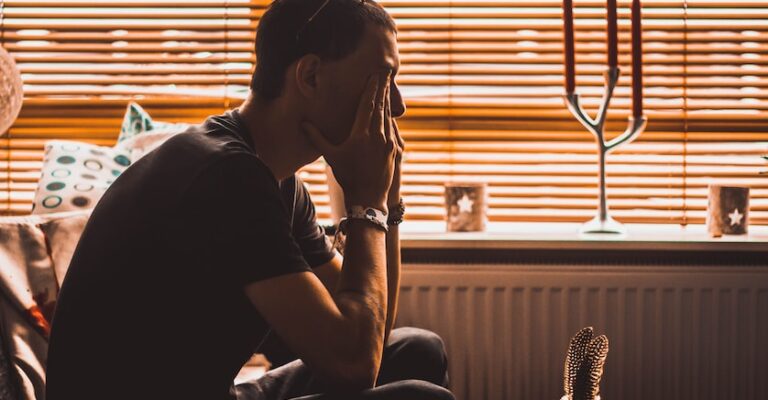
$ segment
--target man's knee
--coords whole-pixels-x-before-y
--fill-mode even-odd
[[[410,327],[402,327],[392,331],[390,344],[394,345],[399,351],[403,352],[406,357],[411,358],[425,360],[433,360],[443,364],[447,362],[445,345],[441,337],[435,333],[425,329]]]
[[[386,372],[382,372],[382,378],[388,381],[407,379],[418,379],[446,387],[449,383],[448,372],[448,362],[444,342],[437,334],[424,329],[408,327],[392,330],[385,350]]]
[[[388,385],[387,390],[387,398],[397,399],[420,400],[456,400],[451,392],[441,386],[428,382],[420,380],[404,380]]]

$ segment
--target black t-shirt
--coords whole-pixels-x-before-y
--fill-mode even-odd
[[[279,183],[261,160],[236,110],[214,117],[172,138],[131,166],[111,185],[93,211],[78,244],[60,293],[53,321],[47,365],[47,400],[100,399],[228,399],[233,378],[269,332],[269,327],[242,290],[249,283],[295,272],[308,271],[329,261],[335,253],[316,220],[314,207],[303,183],[295,176]]]

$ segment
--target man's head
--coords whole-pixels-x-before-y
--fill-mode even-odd
[[[390,70],[392,82],[400,65],[395,37],[396,28],[393,20],[381,6],[371,0],[275,0],[259,22],[256,41],[257,64],[251,85],[255,96],[268,103],[287,96],[302,112],[302,116],[315,124],[333,141],[341,141],[349,131],[367,78],[373,74],[383,74]],[[398,117],[404,113],[404,106],[396,85],[391,86],[392,115]]]

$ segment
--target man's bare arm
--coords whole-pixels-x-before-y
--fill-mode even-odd
[[[343,263],[343,257],[339,254],[335,252],[335,256],[329,261],[313,269],[314,272],[328,291],[328,292],[332,294],[336,292],[339,279]]]
[[[387,313],[387,281],[386,232],[366,220],[354,219],[348,222],[345,254],[336,292],[331,295],[314,272],[304,272],[285,275],[249,284],[245,289],[247,295],[256,308],[286,343],[322,380],[346,390],[362,390],[375,386],[383,352]],[[340,145],[331,144],[314,125],[306,121],[301,124],[305,134],[330,164],[344,191],[346,204],[377,208],[386,211],[388,191],[392,182],[396,146],[389,127],[385,122],[385,101],[388,107],[389,76],[384,77],[371,77],[361,98],[352,131],[346,141]]]
[[[386,236],[387,290],[387,312],[384,343],[386,343],[390,333],[394,326],[396,318],[398,303],[400,282],[401,266],[399,227],[396,225],[390,227]]]
[[[387,272],[387,315],[385,329],[384,344],[395,325],[398,304],[401,268],[401,253],[399,233],[399,225],[392,225],[386,236]],[[401,179],[401,165],[405,144],[399,132],[398,126],[391,113],[391,103],[388,97],[385,103],[384,116],[389,128],[389,132],[393,142],[397,143],[393,178],[387,198],[389,203],[388,208],[390,212],[397,212],[399,208]],[[332,260],[314,270],[318,276],[331,293],[335,293],[337,281],[342,263],[341,256],[337,254]]]
[[[336,293],[332,296],[313,272],[306,272],[284,275],[250,284],[245,287],[245,293],[260,313],[289,347],[322,379],[330,386],[352,390],[363,390],[374,386],[381,362],[386,311],[386,280],[385,233],[366,221],[350,221],[348,227],[347,250]]]
[[[385,335],[385,344],[395,323],[398,303],[401,269],[401,250],[398,224],[390,225],[386,238],[387,264],[388,308]],[[401,195],[400,191],[402,180],[402,161],[405,148],[405,143],[400,133],[395,119],[392,114],[391,102],[388,97],[384,113],[391,139],[396,145],[392,184],[387,195],[389,213],[401,213]]]
[[[387,316],[384,342],[385,344],[390,332],[394,327],[396,320],[399,292],[401,269],[399,230],[398,226],[391,226],[386,236],[387,272]],[[341,272],[343,260],[342,256],[336,253],[335,257],[326,263],[319,266],[313,270],[326,288],[331,293],[335,293]]]

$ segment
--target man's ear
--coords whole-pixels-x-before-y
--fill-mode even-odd
[[[318,86],[318,74],[321,67],[321,59],[317,56],[309,53],[298,60],[295,72],[295,80],[298,90],[306,97],[312,97],[316,93]]]

